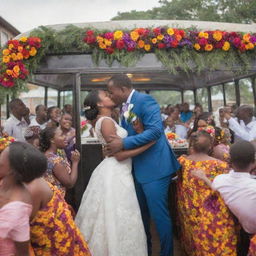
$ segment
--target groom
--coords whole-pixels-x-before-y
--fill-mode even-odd
[[[143,153],[133,158],[133,168],[136,191],[141,210],[144,225],[147,237],[148,249],[148,254],[151,255],[152,248],[150,230],[150,216],[153,219],[160,237],[161,247],[161,256],[168,256],[173,255],[172,227],[168,209],[168,190],[171,179],[171,174],[177,171],[179,165],[166,139],[164,132],[161,118],[159,105],[151,96],[137,92],[132,87],[131,80],[125,75],[119,74],[113,76],[109,81],[107,86],[112,100],[119,105],[123,105],[123,110],[129,108],[139,119],[142,123],[144,127],[144,131],[138,135],[134,130],[132,123],[127,121],[122,115],[122,125],[128,132],[128,137],[122,139],[117,136],[112,136],[112,140],[107,146],[107,150],[111,155],[123,149],[127,150],[142,146],[154,140],[156,143]]]

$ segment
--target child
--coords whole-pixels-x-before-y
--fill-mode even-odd
[[[240,223],[245,231],[251,234],[256,234],[256,220],[255,216],[256,208],[256,180],[252,179],[250,175],[251,170],[254,168],[255,160],[255,150],[253,146],[250,142],[244,141],[240,141],[231,146],[230,153],[230,158],[233,169],[227,174],[223,174],[216,176],[212,183],[206,176],[202,170],[194,170],[193,175],[203,180],[213,189],[218,191],[228,207],[238,219]]]
[[[29,182],[38,177],[40,177],[46,168],[46,163],[43,162],[38,158],[34,147],[25,143],[19,142],[13,142],[0,154],[0,231],[0,256],[26,256],[31,255],[29,252],[29,245],[30,235],[29,220],[32,209],[32,202],[31,197],[23,182]],[[36,168],[31,169],[31,164],[36,164]]]

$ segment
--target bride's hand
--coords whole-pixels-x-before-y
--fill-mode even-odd
[[[139,133],[138,134],[143,132],[144,131],[144,127],[142,123],[138,117],[133,123],[133,129],[137,132],[135,133]]]

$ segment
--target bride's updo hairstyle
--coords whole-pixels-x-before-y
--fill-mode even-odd
[[[99,96],[99,92],[97,90],[93,90],[87,95],[84,101],[84,114],[86,118],[86,119],[91,121],[96,119],[99,113],[99,110],[97,104],[100,100]]]

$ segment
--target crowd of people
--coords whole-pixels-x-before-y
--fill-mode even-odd
[[[119,211],[128,218],[118,221],[118,214],[110,214],[111,206],[116,207],[115,201],[129,197],[130,190],[135,190],[131,176],[116,181],[114,173],[123,168],[128,170],[132,164],[128,160],[148,150],[156,141],[151,142],[135,149],[129,148],[114,154],[116,161],[111,163],[112,158],[106,158],[105,162],[95,170],[77,215],[71,206],[65,200],[66,190],[73,187],[77,181],[80,155],[75,146],[75,131],[72,121],[72,105],[65,105],[62,110],[55,106],[48,108],[39,104],[35,109],[35,116],[30,115],[29,110],[20,99],[13,99],[9,105],[11,116],[5,123],[1,133],[2,137],[13,136],[16,141],[9,144],[0,154],[0,256],[54,255],[109,256],[118,255],[131,256],[128,251],[117,254],[109,249],[113,240],[105,240],[107,234],[102,235],[103,230],[101,222],[104,214],[110,219],[115,218],[124,232],[132,236],[130,240],[121,241],[126,248],[135,247],[129,251],[137,251],[134,255],[145,256],[147,249],[140,244],[146,243],[147,230],[140,233],[143,225],[140,214],[135,218],[139,208],[136,197],[129,205],[119,206]],[[188,103],[169,106],[161,109],[160,127],[163,133],[175,133],[180,139],[187,139],[189,143],[188,154],[178,157],[179,167],[177,183],[177,222],[179,239],[185,253],[190,256],[215,256],[256,255],[256,182],[255,178],[256,170],[255,158],[256,136],[256,120],[254,110],[249,104],[238,107],[220,107],[216,113],[205,112],[200,104],[196,104],[192,112]],[[85,100],[85,115],[95,129],[91,134],[97,134],[105,145],[112,141],[109,136],[114,131],[121,137],[126,137],[118,124],[120,112],[116,108],[108,93],[101,91],[89,94]],[[148,127],[138,122],[133,126],[137,134],[141,134]],[[103,181],[107,166],[115,172],[108,172],[109,177],[105,181],[116,185],[108,187]],[[151,209],[162,205],[160,203],[150,208],[150,214],[161,214]],[[133,219],[136,233],[129,228],[129,224]],[[106,198],[110,206],[106,206],[101,198]],[[160,223],[167,215],[160,220],[155,216],[154,221]],[[110,234],[116,234],[109,226]],[[161,137],[161,141],[165,144],[166,139]],[[103,154],[109,155],[103,148]],[[120,244],[112,248],[121,248]],[[245,244],[240,240],[245,237]],[[114,198],[110,205],[110,197]],[[142,176],[138,179],[148,179]],[[149,181],[142,182],[143,186]],[[101,253],[99,248],[106,251]],[[121,191],[119,197],[115,196]]]

